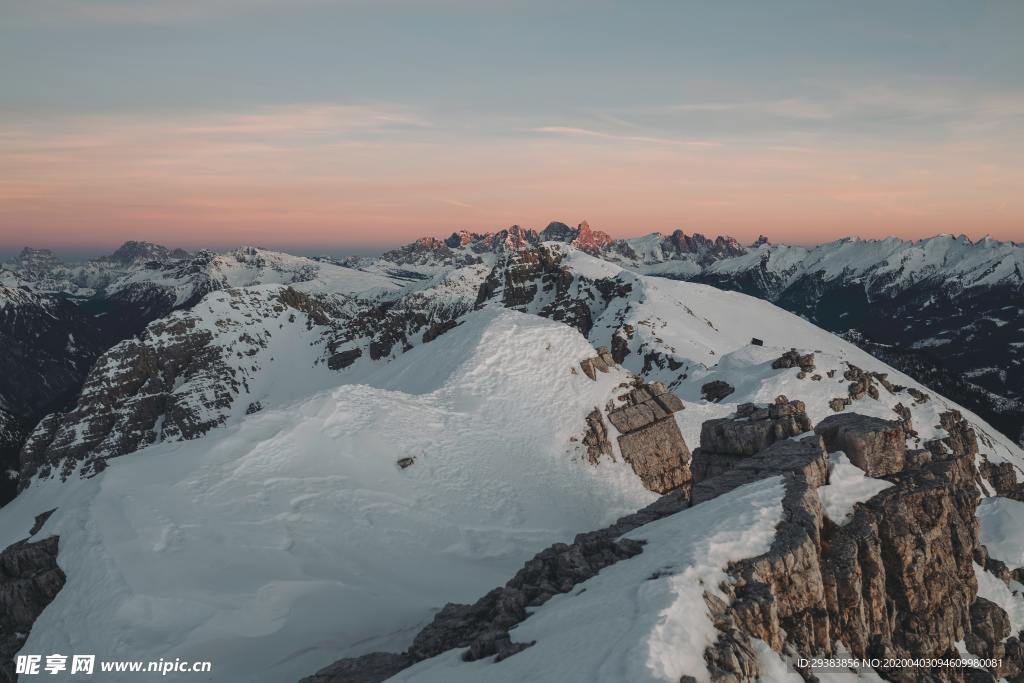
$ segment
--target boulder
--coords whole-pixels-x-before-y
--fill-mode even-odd
[[[700,448],[707,453],[746,456],[751,456],[769,446],[776,441],[811,431],[811,425],[802,402],[785,400],[781,395],[774,404],[767,405],[743,404],[738,407],[736,416],[705,421],[701,428]]]
[[[716,380],[705,384],[701,388],[703,398],[708,401],[714,402],[718,402],[731,394],[735,391],[734,387],[726,382],[721,380]]]
[[[815,357],[814,353],[802,354],[793,348],[772,362],[772,369],[784,369],[798,367],[804,373],[811,373],[815,368]]]
[[[621,434],[618,441],[623,458],[628,461],[647,488],[658,493],[665,493],[689,485],[691,478],[689,465],[691,454],[672,414],[684,408],[682,401],[659,382],[648,384],[639,384],[620,398],[625,404],[608,412],[608,419]]]
[[[826,417],[815,428],[815,432],[823,438],[828,451],[843,451],[853,464],[864,470],[868,476],[876,477],[894,474],[904,469],[906,457],[906,436],[902,423],[851,413],[844,413]]]

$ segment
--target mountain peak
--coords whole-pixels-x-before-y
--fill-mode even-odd
[[[55,267],[63,265],[62,261],[52,253],[51,249],[39,248],[33,248],[25,246],[15,260],[20,268],[32,271],[47,271]]]
[[[186,250],[178,249],[171,250],[164,246],[145,241],[127,240],[111,254],[98,260],[127,265],[141,261],[156,260],[160,261],[187,258],[189,254]]]
[[[583,221],[578,225],[576,237],[571,243],[571,245],[585,252],[593,254],[597,254],[604,248],[610,245],[613,241],[611,237],[605,232],[592,230],[587,221]]]

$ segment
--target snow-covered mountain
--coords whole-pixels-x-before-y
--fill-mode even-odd
[[[406,287],[403,281],[337,264],[247,246],[225,254],[202,251],[192,254],[149,243],[129,241],[108,256],[77,264],[65,264],[47,250],[25,248],[18,257],[0,269],[0,343],[6,352],[0,360],[0,398],[18,420],[34,426],[47,412],[65,408],[80,390],[88,372],[101,354],[122,340],[141,334],[148,323],[164,318],[175,311],[187,311],[212,292],[266,284],[288,285],[301,294],[317,294],[386,303]],[[4,441],[0,453],[18,450],[21,445]],[[17,469],[8,456],[3,463],[4,470]],[[9,499],[9,492],[0,490],[0,506]]]
[[[917,241],[845,239],[809,248],[760,242],[738,254],[710,250],[705,246],[679,252],[670,247],[672,239],[656,235],[620,242],[618,249],[606,251],[603,256],[640,272],[707,283],[765,298],[830,330],[841,333],[853,331],[866,346],[881,345],[889,349],[887,359],[926,382],[928,373],[916,369],[933,364],[963,378],[957,396],[1015,438],[1024,438],[1024,346],[1020,343],[1024,336],[1024,245],[987,238],[974,242],[963,236],[942,235]]]
[[[942,235],[917,241],[844,239],[812,247],[770,244],[764,236],[748,247],[729,237],[710,238],[677,230],[669,235],[656,233],[618,241],[584,223],[575,228],[556,222],[539,232],[517,226],[495,233],[455,233],[446,240],[426,238],[376,259],[356,259],[351,265],[371,271],[412,276],[476,258],[492,264],[494,252],[529,247],[548,241],[562,242],[638,273],[705,283],[766,299],[833,332],[843,334],[923,382],[952,395],[1019,442],[1024,438],[1024,307],[1024,245],[987,238],[974,242],[963,236]]]
[[[1010,678],[1024,669],[1017,633],[1024,627],[1024,568],[1022,487],[1024,451],[985,421],[838,336],[760,299],[698,283],[645,275],[596,232],[554,224],[540,234],[513,228],[497,236],[457,235],[343,265],[313,260],[317,274],[297,282],[286,258],[247,254],[204,269],[226,277],[195,304],[150,323],[139,337],[121,342],[98,358],[73,406],[48,416],[32,433],[19,462],[20,494],[0,512],[0,547],[8,558],[34,553],[0,578],[0,587],[46,576],[29,591],[0,591],[0,605],[18,618],[0,621],[0,653],[95,652],[102,659],[212,660],[215,680],[242,681],[314,681],[571,681],[790,680],[800,655],[958,657],[960,652],[1004,659],[995,671]],[[706,264],[744,257],[738,244],[689,240]]]

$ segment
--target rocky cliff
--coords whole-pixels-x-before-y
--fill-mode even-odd
[[[792,658],[790,664],[812,681],[814,671],[800,668],[795,658],[852,656],[882,660],[906,658],[959,659],[958,643],[979,658],[1001,658],[987,669],[879,666],[877,673],[896,681],[977,681],[1022,675],[1023,651],[1003,608],[978,595],[974,560],[988,555],[980,544],[975,510],[978,505],[975,434],[957,413],[942,417],[947,436],[927,444],[932,458],[905,459],[899,423],[846,414],[827,419],[810,435],[800,402],[779,400],[769,406],[744,408],[738,416],[705,422],[699,450],[705,466],[695,471],[691,497],[683,488],[607,528],[579,536],[570,544],[557,544],[535,556],[513,579],[472,605],[447,605],[402,654],[376,653],[335,663],[303,681],[307,683],[381,682],[415,663],[459,647],[465,663],[489,657],[496,667],[535,644],[516,640],[514,628],[554,595],[586,590],[586,581],[607,567],[645,552],[643,543],[621,536],[658,519],[704,504],[739,487],[771,477],[784,478],[783,516],[768,552],[731,563],[721,592],[705,592],[706,608],[719,635],[704,652],[705,669],[682,678],[727,683],[770,678],[758,642]],[[882,491],[853,505],[846,518],[830,518],[822,493],[831,481],[830,450],[848,448],[856,465],[888,482]]]
[[[17,680],[14,663],[15,655],[22,647],[36,619],[65,585],[65,575],[57,563],[59,538],[55,535],[39,540],[33,541],[26,539],[13,544],[0,551],[0,682],[13,683]],[[38,518],[32,534],[36,534],[49,514],[43,514]]]
[[[286,353],[296,339],[307,338],[306,362],[313,365],[321,360],[332,325],[350,315],[345,299],[310,295],[290,288],[269,287],[219,291],[197,309],[180,312],[150,324],[139,338],[126,340],[102,355],[89,373],[74,406],[69,411],[50,414],[32,432],[21,451],[19,479],[23,488],[37,475],[68,477],[77,471],[83,476],[92,476],[104,467],[106,459],[130,453],[155,442],[194,439],[225,423],[232,416],[262,405],[260,393],[254,383],[275,361],[275,353]],[[294,358],[282,358],[283,363],[298,361]]]

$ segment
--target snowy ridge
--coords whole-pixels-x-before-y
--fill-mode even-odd
[[[97,470],[61,481],[56,471],[35,478],[0,514],[0,548],[25,537],[37,513],[58,508],[35,538],[60,535],[60,563],[68,583],[33,626],[23,652],[95,651],[110,659],[212,659],[226,681],[293,681],[339,658],[382,650],[399,652],[446,601],[470,602],[503,582],[538,550],[641,508],[655,498],[618,454],[592,465],[581,442],[589,412],[614,401],[633,374],[669,385],[686,406],[672,417],[692,448],[706,419],[734,414],[740,403],[770,404],[780,394],[803,402],[813,423],[833,413],[832,400],[847,396],[850,366],[887,375],[887,381],[841,410],[913,423],[910,448],[945,435],[939,415],[958,406],[830,333],[763,300],[701,284],[645,276],[556,240],[519,251],[514,233],[475,262],[425,268],[377,302],[361,298],[388,277],[377,271],[354,288],[358,296],[322,295],[328,275],[293,284],[254,285],[210,292],[193,307],[151,325],[144,340],[157,358],[198,356],[193,338],[212,351],[210,365],[175,377],[157,392],[145,381],[108,404],[123,408],[159,395],[165,421],[146,426],[146,435],[172,433],[166,415],[195,415],[181,424],[210,426],[188,439],[143,439]],[[695,598],[724,577],[725,565],[771,543],[780,512],[780,484],[769,479],[630,533],[649,542],[643,553],[597,575],[582,594],[554,597],[516,630],[539,643],[501,663],[462,663],[453,651],[403,672],[395,680],[478,680],[482,666],[497,680],[574,680],[566,669],[540,670],[553,654],[573,649],[591,680],[671,680],[693,670],[712,624]],[[966,410],[984,461],[1024,468],[1024,452]],[[838,457],[833,464],[835,516],[870,493]],[[619,364],[591,381],[579,369],[597,345],[611,348]],[[771,366],[791,346],[815,354],[815,376]],[[94,370],[97,390],[130,377],[112,351]],[[101,413],[61,424],[62,442],[84,436]],[[718,403],[704,400],[701,386],[713,380],[726,381],[734,390]],[[287,277],[290,263],[259,253],[255,268]],[[358,350],[350,364],[330,366],[330,357]],[[1021,542],[1005,532],[1007,558]],[[235,386],[226,407],[217,401],[225,386]],[[122,437],[133,428],[117,426],[109,433]],[[286,290],[303,295],[282,302]]]
[[[570,437],[581,430],[586,411],[607,401],[623,373],[611,373],[596,383],[571,370],[593,350],[569,327],[531,316],[494,310],[474,313],[446,338],[449,364],[434,363],[429,344],[414,349],[386,367],[385,388],[343,386],[278,409],[267,409],[196,441],[155,445],[111,462],[106,471],[94,479],[37,482],[3,510],[4,545],[21,537],[40,505],[60,505],[42,533],[62,535],[61,558],[70,581],[35,626],[26,647],[54,651],[72,646],[134,657],[162,656],[217,659],[233,681],[289,681],[335,658],[369,647],[392,647],[411,635],[404,631],[428,620],[439,598],[467,600],[503,579],[528,555],[552,541],[603,524],[654,499],[624,463],[591,468]],[[81,631],[69,618],[88,612],[109,626]],[[404,471],[395,462],[405,455],[416,461]]]

